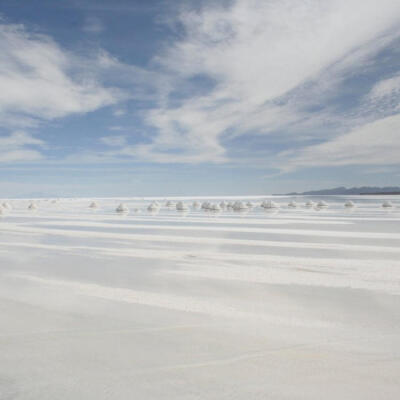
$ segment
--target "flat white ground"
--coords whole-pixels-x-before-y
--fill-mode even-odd
[[[400,200],[393,199],[395,207],[385,210],[380,206],[387,197],[353,197],[356,209],[344,209],[345,197],[325,197],[330,207],[319,210],[304,207],[306,198],[297,197],[298,208],[287,208],[290,198],[278,198],[281,208],[275,212],[256,207],[247,213],[228,211],[214,213],[191,209],[186,214],[162,206],[158,213],[146,212],[150,199],[97,199],[100,208],[94,210],[87,208],[93,199],[60,199],[58,203],[40,200],[36,211],[27,210],[28,200],[8,200],[14,208],[0,218],[0,399],[42,400],[79,399],[203,399],[325,399],[396,400],[400,398]],[[129,214],[117,215],[114,210],[122,200],[131,209]],[[258,206],[262,199],[251,199]],[[184,199],[189,205],[195,199]]]

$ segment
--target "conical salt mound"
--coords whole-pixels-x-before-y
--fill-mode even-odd
[[[201,206],[201,208],[205,210],[209,209],[210,205],[210,203],[208,202],[203,202]]]
[[[158,203],[154,202],[150,204],[147,208],[147,210],[151,212],[152,211],[156,211],[160,208],[159,207]]]
[[[188,210],[188,206],[181,201],[179,201],[176,205],[176,210],[179,211],[186,211]]]
[[[308,200],[305,205],[307,207],[312,207],[316,204],[311,200]]]
[[[93,208],[92,209],[98,208],[98,203],[94,201],[90,203],[89,208]]]
[[[248,207],[241,201],[236,201],[233,205],[234,212],[235,211],[239,211],[248,209]]]
[[[263,204],[262,202],[261,207],[266,208],[264,209],[268,209],[279,208],[279,204],[278,204],[275,202],[271,200],[267,201],[263,201]]]
[[[391,201],[389,200],[387,200],[383,202],[382,207],[387,208],[393,207],[393,205]]]
[[[29,210],[35,210],[37,209],[37,205],[33,202],[31,202],[28,207]]]
[[[295,201],[291,201],[288,203],[288,207],[295,208],[297,207],[297,203]]]
[[[328,207],[328,204],[324,201],[322,200],[318,202],[317,205],[319,207]]]
[[[124,204],[122,203],[116,208],[116,212],[121,213],[127,213],[129,212],[129,208]]]
[[[211,203],[209,206],[209,210],[214,212],[218,212],[222,210],[219,204],[215,203]]]
[[[192,206],[194,209],[198,209],[200,207],[200,203],[198,201],[194,201],[192,205]]]
[[[279,204],[273,201],[270,201],[270,208],[279,208],[280,206]]]
[[[355,203],[353,201],[349,200],[347,201],[346,201],[344,205],[346,208],[350,208],[355,207]]]
[[[8,202],[4,202],[2,205],[3,208],[7,210],[11,210],[12,208],[12,207]]]

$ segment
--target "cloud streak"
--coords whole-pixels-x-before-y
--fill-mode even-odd
[[[35,126],[41,122],[79,113],[86,113],[108,105],[114,104],[121,100],[123,96],[120,90],[105,86],[96,79],[106,66],[104,62],[104,55],[99,55],[90,61],[64,50],[46,35],[30,33],[22,26],[9,24],[0,21],[0,93],[0,121],[3,126]]]
[[[236,0],[227,6],[207,6],[199,11],[185,10],[179,14],[178,23],[182,27],[181,38],[170,44],[153,60],[163,84],[159,89],[157,106],[144,113],[144,122],[157,132],[150,137],[151,141],[126,150],[132,156],[163,163],[173,160],[177,162],[231,162],[230,145],[233,138],[251,135],[286,136],[288,147],[304,133],[323,140],[330,140],[332,136],[352,128],[357,124],[369,122],[370,115],[366,116],[361,109],[347,116],[339,115],[327,103],[337,95],[345,79],[362,68],[381,50],[398,36],[400,5],[397,1],[384,0],[377,9],[375,1],[369,0],[362,2],[338,0],[323,3],[315,0],[300,2],[291,0],[275,1]],[[199,81],[194,90],[187,92],[194,79]],[[318,113],[309,110],[314,108],[320,108]]]
[[[367,124],[321,144],[307,147],[295,152],[288,151],[280,154],[281,158],[281,165],[284,165],[283,170],[289,171],[301,167],[332,166],[359,165],[398,165],[400,152],[399,134],[400,130],[400,115],[394,115],[389,117],[383,118]]]
[[[16,131],[7,136],[0,136],[0,163],[21,162],[29,162],[42,160],[44,157],[38,149],[46,147],[45,142],[32,136],[29,134],[22,131]]]
[[[163,17],[163,23],[175,29],[174,34],[163,41],[163,45],[144,67],[122,62],[102,49],[80,56],[63,48],[48,36],[30,32],[22,26],[0,21],[0,123],[12,133],[16,128],[34,127],[49,121],[113,106],[110,113],[115,122],[106,122],[115,135],[103,132],[97,135],[90,148],[79,148],[58,158],[58,162],[100,162],[201,163],[258,166],[286,172],[319,165],[378,164],[395,163],[396,127],[400,96],[400,71],[383,72],[379,58],[384,51],[393,49],[400,37],[400,3],[396,0],[382,0],[377,8],[375,0],[356,1],[334,0],[327,2],[316,0],[234,0],[230,2],[203,2],[194,9],[187,5],[169,18]],[[92,33],[110,32],[101,21],[88,18],[83,28]],[[36,147],[39,143],[25,143],[14,151],[32,151],[24,155],[28,158],[43,157]],[[379,148],[387,157],[372,157],[372,148]],[[135,124],[135,131],[129,134],[129,124]],[[10,159],[24,159],[17,154]]]

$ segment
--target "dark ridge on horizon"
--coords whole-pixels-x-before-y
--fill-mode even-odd
[[[376,187],[364,186],[362,187],[352,187],[354,188],[339,187],[328,189],[317,190],[313,191],[297,192],[286,193],[286,195],[400,195],[400,187],[396,186],[386,187]]]

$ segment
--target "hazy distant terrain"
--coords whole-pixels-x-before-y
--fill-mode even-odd
[[[340,187],[329,189],[310,191],[299,193],[296,192],[288,193],[288,195],[350,195],[373,194],[400,194],[400,187],[396,186],[390,187],[375,187],[365,186],[363,187],[354,187],[352,188]]]
[[[17,400],[76,399],[268,399],[375,399],[398,400],[400,391],[400,203],[393,197],[393,206],[386,209],[381,206],[386,197],[351,197],[357,207],[344,208],[345,197],[325,198],[329,207],[305,207],[305,199],[297,197],[297,207],[287,207],[292,198],[283,196],[275,199],[280,209],[265,210],[259,206],[263,198],[253,198],[254,207],[240,212],[231,211],[212,212],[191,208],[194,199],[183,199],[190,209],[180,213],[160,199],[161,207],[153,212],[146,211],[151,199],[97,199],[98,209],[88,209],[92,199],[61,199],[57,202],[37,200],[37,210],[27,210],[28,200],[9,200],[13,208],[0,219],[0,398]],[[123,201],[131,213],[116,214],[115,207]]]

